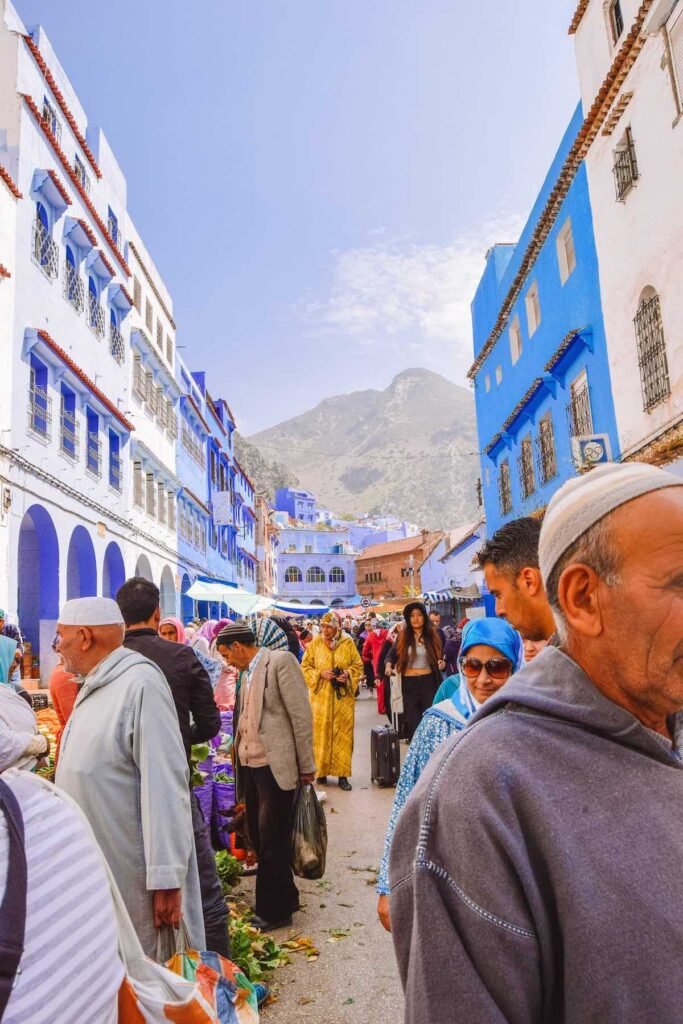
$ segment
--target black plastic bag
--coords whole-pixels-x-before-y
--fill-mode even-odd
[[[294,801],[292,816],[291,864],[294,874],[299,877],[311,880],[322,879],[325,869],[327,842],[327,830],[325,814],[312,785],[308,784],[298,788]]]

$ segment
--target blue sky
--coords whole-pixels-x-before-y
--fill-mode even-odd
[[[461,383],[470,360],[469,303],[491,242],[515,240],[578,99],[572,40],[566,35],[575,0],[475,3],[458,0],[205,0],[191,5],[171,0],[14,0],[26,24],[42,22],[93,124],[102,125],[127,176],[130,211],[173,296],[179,342],[192,369],[207,369],[212,393],[226,396],[246,434],[308,409],[326,396],[367,387],[385,387],[396,372],[409,366],[427,366]]]

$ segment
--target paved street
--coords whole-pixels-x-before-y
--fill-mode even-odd
[[[370,784],[369,729],[379,721],[375,700],[363,692],[356,705],[356,744],[354,754],[353,793],[340,793],[335,782],[327,786],[328,800],[325,805],[329,834],[327,874],[320,882],[299,882],[304,910],[296,916],[294,932],[310,936],[320,951],[319,960],[308,963],[302,955],[294,955],[292,964],[279,970],[274,977],[277,1000],[263,1015],[267,1024],[300,1020],[312,1024],[359,1022],[377,1024],[402,1021],[403,1001],[390,937],[381,927],[375,913],[376,899],[373,882],[379,863],[383,838],[393,798],[394,789],[380,790]],[[333,942],[329,931],[349,932]],[[244,893],[252,882],[245,881],[240,888]],[[286,933],[275,933],[278,940]]]

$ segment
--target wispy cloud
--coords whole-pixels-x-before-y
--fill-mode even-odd
[[[311,296],[299,309],[313,329],[355,341],[359,348],[382,346],[386,352],[411,350],[411,357],[425,365],[443,368],[447,360],[451,376],[463,376],[472,355],[470,305],[484,266],[485,251],[496,241],[515,241],[523,227],[520,218],[510,216],[493,220],[443,246],[414,244],[403,240],[379,240],[367,246],[335,252],[329,293],[322,297]]]

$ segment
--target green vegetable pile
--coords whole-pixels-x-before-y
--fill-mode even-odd
[[[232,888],[236,885],[243,872],[243,866],[236,858],[227,851],[218,851],[215,856],[217,872],[223,895],[227,896]]]
[[[203,744],[196,744],[192,746],[190,760],[191,784],[192,788],[204,785],[206,773],[200,771],[197,764],[205,761],[209,756],[211,748],[207,742]]]
[[[267,980],[275,969],[290,962],[285,949],[274,941],[272,937],[257,930],[249,924],[253,911],[248,909],[240,910],[231,905],[229,926],[231,946],[231,957],[252,983]]]

